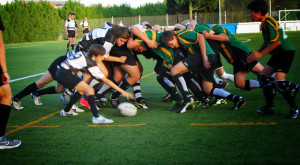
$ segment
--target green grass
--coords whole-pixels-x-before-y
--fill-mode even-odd
[[[300,160],[299,127],[300,119],[290,120],[286,119],[289,109],[287,104],[283,99],[281,95],[277,94],[275,103],[276,111],[273,116],[262,116],[256,113],[255,109],[264,105],[264,100],[261,89],[257,89],[250,92],[238,91],[231,82],[227,90],[235,94],[244,96],[247,100],[247,104],[239,111],[231,110],[232,103],[204,110],[190,111],[181,115],[167,109],[172,103],[163,103],[160,99],[166,93],[156,80],[156,76],[152,74],[142,80],[142,93],[147,98],[147,102],[152,106],[151,110],[139,110],[136,117],[121,117],[116,109],[110,108],[101,109],[100,113],[116,122],[110,125],[133,124],[147,124],[142,126],[124,127],[90,127],[92,115],[88,110],[75,117],[61,117],[57,114],[34,124],[31,126],[58,126],[48,128],[26,127],[9,135],[10,138],[22,140],[22,144],[19,148],[8,150],[0,150],[1,164],[5,165],[10,164],[252,164],[299,164]],[[58,41],[56,42],[47,42],[6,45],[8,69],[12,80],[22,77],[44,72],[55,58],[65,53],[66,41]],[[41,97],[44,105],[35,107],[29,95],[22,100],[22,105],[26,108],[22,111],[13,110],[8,125],[12,126],[22,126],[58,111],[64,107],[59,98],[60,94],[46,95]],[[287,79],[296,83],[300,83],[300,46],[300,32],[289,32],[288,35],[296,49],[296,55]],[[241,40],[251,39],[247,44],[254,49],[258,49],[263,40],[261,34],[241,34],[236,36]],[[17,81],[11,83],[12,91],[15,94],[31,83],[40,78],[38,77]],[[212,126],[194,126],[190,123],[278,123],[274,125],[234,125]],[[156,61],[146,60],[140,56],[141,61],[144,67],[144,75],[152,73]],[[228,73],[232,73],[232,67],[223,60],[224,67]],[[270,56],[268,55],[259,61],[265,65]],[[256,79],[256,75],[249,73],[248,78]],[[16,129],[16,127],[9,127],[7,131]],[[296,101],[299,106],[300,100],[299,95]],[[49,85],[55,85],[55,81]]]

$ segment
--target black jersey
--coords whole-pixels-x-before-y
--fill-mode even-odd
[[[87,52],[90,46],[94,44],[98,44],[103,45],[103,46],[106,50],[106,56],[108,56],[108,54],[111,48],[114,44],[115,38],[111,29],[109,28],[98,28],[91,31],[84,37],[78,42],[78,47],[80,48],[75,50],[78,51],[85,51]]]
[[[60,66],[67,70],[70,70],[73,74],[77,74],[77,72],[82,71],[80,72],[88,73],[93,77],[96,79],[101,79],[106,76],[102,73],[97,65],[97,64],[91,57],[87,56],[85,52],[81,52],[81,51],[75,53],[75,51],[72,51],[66,54],[67,58],[66,60],[62,62]]]
[[[0,18],[0,30],[3,31],[5,30],[1,17]]]

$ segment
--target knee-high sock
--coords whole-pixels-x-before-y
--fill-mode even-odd
[[[212,89],[210,94],[213,96],[215,96],[217,98],[222,98],[232,101],[236,101],[240,98],[239,97],[224,90],[225,89],[218,88],[214,88]]]
[[[55,89],[55,86],[53,86],[43,89],[35,91],[35,93],[39,96],[46,94],[56,94],[57,93]]]
[[[98,92],[96,94],[96,98],[99,99],[105,96],[105,94],[109,92],[111,89],[112,88],[108,85],[102,82],[99,87],[98,90],[99,91],[96,90],[94,90]]]
[[[121,83],[119,85],[120,88],[126,91],[129,87],[130,86],[127,81],[126,79],[123,79]],[[119,97],[121,94],[120,92],[116,91],[115,90],[112,94],[111,98],[115,99]]]
[[[220,77],[226,80],[230,80],[230,81],[234,82],[234,75],[233,74],[229,74],[224,71],[224,72]]]
[[[254,88],[261,88],[261,86],[259,82],[260,81],[252,80],[247,80],[245,81],[245,85],[244,89],[246,90],[250,90]]]
[[[93,95],[89,95],[91,96],[87,96],[87,100],[90,106],[93,116],[97,118],[98,116],[99,118],[99,114],[96,108],[95,101],[95,96]]]
[[[11,110],[11,106],[6,105],[2,104],[0,104],[0,137],[4,136],[5,134],[7,124],[10,114]]]
[[[73,105],[74,104],[80,99],[82,95],[77,91],[71,96],[70,100],[64,109],[65,112],[69,112]]]
[[[298,108],[294,100],[296,94],[299,87],[296,87],[299,85],[290,82],[288,81],[273,81],[272,84],[277,90],[282,95],[289,105],[291,109],[296,110],[294,109],[298,109]]]
[[[32,92],[36,91],[38,89],[35,82],[31,84],[26,87],[20,92],[14,96],[14,99],[18,101],[19,100],[20,100],[24,97],[31,93]]]
[[[135,99],[136,97],[136,102],[141,102],[141,101],[143,98],[141,91],[140,81],[142,80],[138,80],[132,87],[134,93]]]
[[[190,101],[191,95],[187,87],[187,85],[182,75],[178,74],[174,76],[173,77],[174,81],[182,95],[184,99],[184,101]]]
[[[182,99],[177,90],[176,87],[173,82],[173,78],[172,77],[167,75],[168,74],[158,74],[157,76],[157,80],[162,87],[170,94],[171,94],[171,95],[175,101],[179,101],[182,100]]]

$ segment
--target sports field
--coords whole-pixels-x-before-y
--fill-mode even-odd
[[[121,117],[116,109],[110,108],[101,109],[99,113],[115,121],[113,124],[97,125],[92,125],[91,121],[92,115],[89,109],[75,117],[62,117],[58,114],[64,105],[59,98],[59,94],[42,96],[41,99],[44,104],[40,106],[35,106],[30,96],[25,97],[22,101],[23,111],[13,110],[8,125],[7,132],[10,138],[23,140],[21,146],[15,149],[7,150],[0,150],[0,165],[16,164],[219,164],[271,164],[300,164],[300,119],[290,120],[286,119],[289,109],[288,105],[280,94],[276,95],[275,105],[276,109],[275,114],[271,116],[263,116],[256,113],[255,109],[260,108],[265,104],[261,89],[257,89],[250,92],[240,91],[231,83],[226,89],[235,94],[245,96],[247,103],[243,108],[237,111],[231,109],[232,103],[203,110],[194,110],[180,115],[166,109],[172,105],[161,101],[161,97],[166,93],[156,80],[156,76],[153,72],[155,61],[147,60],[140,56],[141,61],[144,67],[143,78],[141,83],[143,96],[147,98],[147,103],[153,107],[149,110],[139,110],[137,116],[131,117]],[[13,95],[29,84],[40,78],[40,75],[33,77],[27,76],[44,73],[55,58],[64,54],[67,41],[53,41],[49,42],[15,44],[6,44],[8,70],[12,80],[11,84]],[[289,37],[296,49],[296,54],[294,62],[287,78],[291,82],[300,83],[300,32],[288,32]],[[258,49],[263,40],[261,34],[241,34],[236,36],[254,49]],[[232,73],[232,67],[223,59],[224,68],[227,72]],[[270,56],[268,55],[258,61],[264,65]],[[256,79],[256,75],[249,73],[248,78]],[[296,101],[300,107],[300,96],[298,96]],[[49,85],[55,85],[54,81]]]

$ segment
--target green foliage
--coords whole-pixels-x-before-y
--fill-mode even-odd
[[[57,39],[59,35],[60,26],[56,26],[60,24],[60,18],[56,9],[52,7],[49,3],[45,1],[41,1],[37,3],[33,2],[27,2],[17,0],[8,5],[0,6],[2,20],[6,29],[4,32],[4,42],[9,43],[31,42],[34,41],[45,41],[50,40]]]

